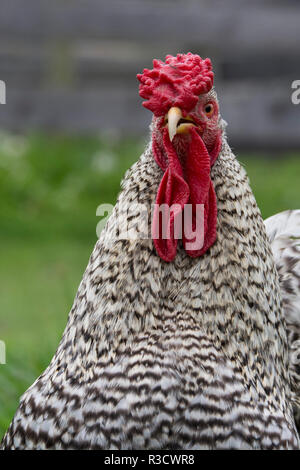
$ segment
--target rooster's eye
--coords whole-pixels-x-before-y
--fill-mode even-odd
[[[207,117],[211,117],[213,114],[214,109],[213,104],[209,103],[210,104],[205,105],[204,109],[205,113],[207,116]]]

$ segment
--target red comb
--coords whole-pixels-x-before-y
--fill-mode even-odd
[[[206,93],[212,88],[214,75],[212,71],[212,65],[210,59],[203,59],[199,56],[191,53],[179,54],[175,57],[170,55],[166,56],[165,62],[158,60],[153,60],[153,70],[144,69],[143,74],[138,74],[137,77],[140,82],[139,91],[140,96],[145,99],[142,105],[152,111],[156,117],[165,115],[172,106],[177,106],[188,112],[192,110],[196,104],[200,94]]]

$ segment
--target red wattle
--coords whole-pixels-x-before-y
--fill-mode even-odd
[[[172,261],[176,255],[177,245],[178,241],[175,237],[175,231],[174,229],[177,217],[181,217],[184,206],[188,201],[189,197],[189,187],[183,177],[183,172],[176,152],[170,140],[167,129],[165,129],[163,135],[163,143],[168,156],[168,166],[161,181],[158,191],[153,215],[152,236],[156,250],[160,257],[166,261]],[[162,233],[163,215],[160,216],[160,208],[164,203],[170,208],[175,206],[175,210],[170,211],[169,226],[169,238],[163,238]],[[161,162],[161,155],[156,155],[156,160]]]
[[[221,148],[221,139],[219,134],[216,140],[213,150],[209,153],[202,139],[195,128],[191,128],[191,140],[187,157],[183,170],[175,149],[169,138],[167,128],[163,132],[163,150],[158,144],[153,135],[153,149],[154,157],[159,166],[165,171],[158,190],[153,217],[152,230],[152,237],[158,255],[164,260],[168,262],[172,261],[176,255],[178,239],[178,223],[182,217],[182,239],[185,250],[190,257],[198,257],[203,255],[216,240],[217,214],[217,203],[214,188],[210,176],[211,167],[218,156]],[[158,209],[165,203],[169,208],[174,207],[170,212],[168,232],[169,237],[164,239],[162,230],[163,216]],[[186,237],[183,213],[185,204],[190,204],[192,219],[190,225],[192,232],[197,234],[192,238]],[[203,229],[201,245],[195,244],[196,239],[199,235],[199,227],[197,227],[196,210],[198,204],[204,205],[202,225]]]

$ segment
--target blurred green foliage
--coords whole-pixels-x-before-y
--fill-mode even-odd
[[[5,341],[7,350],[7,365],[0,365],[0,438],[7,427],[17,407],[20,396],[48,364],[59,342],[79,283],[96,239],[96,207],[102,203],[114,203],[119,190],[120,181],[126,170],[139,157],[145,142],[102,138],[35,135],[24,137],[0,134],[0,329],[0,339]],[[300,167],[299,155],[294,154],[272,159],[259,155],[239,155],[239,159],[247,169],[255,195],[264,218],[282,210],[300,208],[300,191],[299,187]]]
[[[96,206],[103,202],[113,203],[119,190],[120,178],[142,150],[142,143],[129,140],[105,139],[86,137],[42,136],[37,135],[26,138],[0,134],[0,198],[1,236],[11,236],[40,239],[58,235],[82,239],[91,235],[91,228],[95,226],[95,216]]]

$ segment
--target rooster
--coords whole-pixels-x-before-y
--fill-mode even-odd
[[[299,448],[299,441],[293,416],[288,345],[282,310],[279,280],[266,230],[246,175],[229,147],[216,93],[213,87],[213,72],[210,60],[188,53],[153,61],[153,68],[138,75],[144,106],[152,112],[151,141],[140,158],[126,174],[115,208],[97,242],[77,293],[62,340],[49,366],[21,398],[20,405],[2,442],[2,449],[292,449]],[[132,209],[141,205],[151,217],[141,219]],[[129,220],[133,223],[130,237],[119,236]],[[187,223],[182,219],[188,206]],[[172,208],[168,215],[161,207]],[[128,216],[128,205],[132,210]]]

